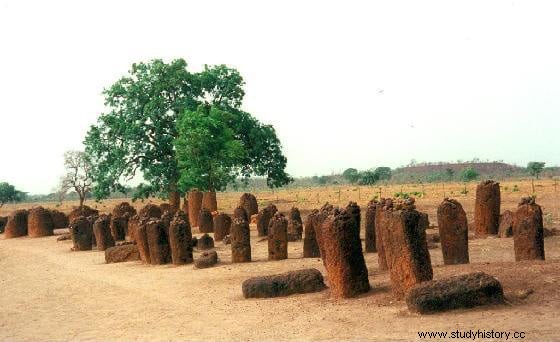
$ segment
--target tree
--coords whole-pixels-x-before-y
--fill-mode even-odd
[[[391,179],[392,175],[392,172],[390,168],[388,167],[377,167],[374,171],[377,177],[377,180],[387,180]]]
[[[5,203],[12,202],[19,202],[25,199],[26,195],[24,192],[19,191],[12,185],[6,182],[0,182],[0,209]]]
[[[233,130],[227,124],[227,116],[232,115],[213,107],[201,105],[196,112],[186,111],[180,118],[178,124],[178,131],[179,135],[175,142],[180,173],[179,184],[181,188],[197,188],[208,191],[222,190],[238,176],[241,163],[246,153],[242,141],[235,138]]]
[[[454,175],[454,170],[450,168],[446,168],[445,171],[446,174],[449,180],[452,180]]]
[[[372,185],[376,183],[379,180],[378,175],[375,171],[371,170],[367,170],[360,173],[360,177],[359,182],[360,185]]]
[[[237,71],[223,66],[206,67],[201,73],[192,73],[187,70],[187,63],[181,58],[168,63],[156,59],[150,62],[133,64],[128,74],[104,91],[105,101],[109,111],[100,115],[97,125],[91,127],[85,139],[86,151],[93,161],[94,194],[96,198],[104,198],[114,191],[122,191],[125,182],[141,172],[146,183],[142,183],[133,194],[134,198],[154,196],[168,197],[171,205],[178,209],[182,192],[189,189],[178,189],[180,176],[174,141],[178,138],[177,119],[186,111],[195,112],[200,104],[205,104],[225,110],[233,114],[228,126],[233,129],[235,137],[244,142],[247,153],[241,174],[247,177],[251,174],[266,175],[269,186],[281,186],[292,179],[284,172],[286,158],[282,155],[279,141],[272,127],[263,125],[249,115],[239,109],[244,95],[243,80]]]
[[[356,183],[359,179],[360,176],[358,170],[354,168],[347,168],[342,174],[343,178],[352,184]]]
[[[463,181],[468,182],[476,179],[479,177],[479,173],[472,167],[466,167],[468,168],[464,168],[460,173],[460,179]]]
[[[61,201],[63,197],[71,188],[75,191],[79,198],[79,208],[82,209],[85,200],[92,190],[93,179],[92,178],[92,166],[88,156],[85,152],[79,151],[67,151],[64,155],[64,164],[66,171],[66,175],[62,177],[60,185],[59,198]]]
[[[527,169],[531,175],[537,179],[539,179],[539,176],[540,174],[543,170],[545,166],[545,162],[529,162],[527,165]]]

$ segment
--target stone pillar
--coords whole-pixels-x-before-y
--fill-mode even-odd
[[[529,260],[545,260],[544,243],[544,234],[542,212],[541,207],[535,203],[534,198],[530,197],[522,198],[514,215],[513,229],[513,233],[515,256],[516,261]]]
[[[204,192],[203,195],[202,204],[202,208],[207,209],[211,212],[214,212],[218,210],[217,207],[217,203],[216,192],[212,191],[208,191],[210,192]]]
[[[361,210],[359,206],[356,202],[349,202],[345,209],[356,221],[359,230],[361,230]]]
[[[199,229],[200,233],[209,233],[214,232],[213,221],[212,213],[208,209],[204,208],[200,210],[199,219]]]
[[[365,253],[373,253],[377,252],[376,244],[375,227],[375,219],[376,213],[377,201],[373,200],[368,203],[366,211],[365,222]]]
[[[169,263],[171,260],[171,256],[169,242],[164,223],[159,219],[152,219],[148,221],[146,228],[146,233],[148,244],[150,259],[152,265],[159,265]]]
[[[370,287],[368,279],[368,272],[362,252],[362,248],[359,233],[359,227],[354,216],[345,210],[339,212],[335,210],[324,221],[320,227],[316,227],[320,232],[324,255],[324,261],[328,276],[329,286],[331,290],[331,295],[336,298],[343,298],[354,297],[358,295],[369,291]]]
[[[250,230],[248,221],[238,218],[234,218],[232,223],[231,230],[231,239],[232,259],[232,263],[250,262],[251,260]]]
[[[287,234],[288,220],[280,213],[276,213],[270,222],[268,233],[268,260],[282,260],[288,258],[288,232]]]
[[[191,227],[199,227],[199,216],[202,205],[203,193],[197,190],[198,189],[194,189],[188,192],[188,215],[190,222]]]
[[[322,230],[320,229],[323,223],[329,215],[339,212],[339,209],[334,207],[328,203],[325,203],[320,209],[313,217],[313,225],[315,229],[315,235],[319,249],[320,255],[324,265],[326,268],[326,255],[322,241]]]
[[[161,218],[161,217],[163,213],[160,207],[156,205],[152,204],[147,204],[138,212],[138,216],[142,219],[143,218]]]
[[[169,228],[169,242],[170,246],[172,263],[176,265],[191,263],[193,262],[193,249],[191,244],[192,240],[192,234],[190,226],[188,222],[188,217],[182,211],[178,211],[171,222]]]
[[[475,232],[477,236],[485,236],[491,234],[497,234],[498,232],[500,213],[500,204],[501,200],[500,193],[500,187],[498,182],[489,180],[479,183],[476,189],[476,194],[474,220]]]
[[[464,264],[469,263],[468,236],[468,224],[466,214],[461,204],[457,200],[445,198],[443,202],[438,206],[437,213],[438,226],[443,256],[444,264],[448,265],[457,264]]]
[[[258,236],[267,236],[268,234],[268,230],[270,222],[277,210],[276,206],[273,204],[269,204],[269,205],[261,210],[258,215],[257,220],[257,226]]]
[[[53,235],[54,226],[50,212],[42,207],[37,207],[30,209],[28,217],[28,233],[29,237],[33,238],[40,237],[49,236]]]
[[[303,231],[303,225],[300,213],[298,208],[292,207],[290,211],[290,214],[288,222],[288,241],[298,241],[302,239]]]
[[[230,234],[230,229],[232,221],[230,216],[224,213],[218,213],[214,218],[214,240],[217,241],[222,241],[225,236]]]
[[[115,242],[113,238],[111,233],[110,226],[111,217],[109,215],[101,214],[93,224],[93,232],[96,240],[97,250],[104,251],[108,248],[115,246]]]
[[[259,210],[258,209],[258,203],[255,196],[252,194],[248,193],[244,193],[241,197],[239,203],[239,207],[241,207],[245,209],[249,218],[253,215],[258,214]]]
[[[304,230],[305,228],[305,233],[303,241],[303,258],[316,258],[320,257],[320,252],[316,236],[314,222],[314,216],[318,214],[318,210],[313,210],[307,217],[305,221]]]
[[[138,224],[135,234],[136,243],[138,247],[140,258],[142,262],[147,264],[151,264],[150,254],[149,247],[147,232],[147,225],[150,218],[141,218]]]
[[[375,226],[376,227],[375,231],[376,247],[378,255],[378,265],[380,270],[388,270],[387,258],[386,255],[383,240],[383,236],[382,232],[386,229],[388,223],[387,218],[388,212],[393,208],[393,203],[391,199],[382,198],[376,207]]]
[[[413,200],[408,200],[403,203],[399,203],[392,208],[387,210],[384,219],[386,225],[382,231],[383,244],[390,274],[391,284],[393,293],[398,300],[403,299],[408,291],[415,285],[423,281],[427,281],[433,279],[433,274],[430,256],[427,245],[425,230],[420,227],[420,215],[415,209]]]
[[[126,233],[128,226],[128,217],[124,216],[112,216],[110,220],[110,231],[112,236],[115,241],[120,241],[125,240]]]
[[[249,222],[250,217],[248,215],[246,211],[243,207],[239,206],[234,210],[233,217],[233,219],[237,218]]]
[[[14,238],[24,236],[28,234],[28,211],[24,209],[20,209],[13,212],[9,215],[4,232],[5,239]]]
[[[73,251],[83,251],[92,250],[92,239],[93,231],[91,222],[85,217],[81,216],[74,219],[70,226],[70,230],[71,236],[73,243]]]

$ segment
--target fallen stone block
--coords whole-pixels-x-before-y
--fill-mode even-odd
[[[200,257],[195,260],[194,264],[195,268],[201,269],[204,268],[208,268],[214,266],[218,261],[218,257],[216,252],[214,251],[206,251],[202,253],[201,253]]]
[[[106,263],[115,263],[140,260],[140,256],[139,251],[137,246],[133,244],[122,245],[118,246],[110,247],[105,250],[105,257]]]
[[[293,294],[317,292],[326,289],[322,274],[317,269],[302,269],[304,270],[293,271],[281,274],[249,278],[243,282],[242,287],[243,294],[245,298],[267,298],[285,296]]]

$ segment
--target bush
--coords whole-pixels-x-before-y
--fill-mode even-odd
[[[479,177],[479,173],[472,167],[468,167],[468,168],[463,169],[460,174],[460,179],[465,182],[468,182],[476,179]]]

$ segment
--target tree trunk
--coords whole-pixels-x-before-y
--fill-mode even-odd
[[[180,199],[180,194],[177,189],[177,185],[176,184],[172,184],[171,186],[170,184],[169,199],[169,203],[171,207],[172,210],[175,211],[180,210],[180,204],[181,206]]]
[[[80,195],[80,201],[79,208],[81,212],[82,210],[84,205],[85,197],[86,196]]]

